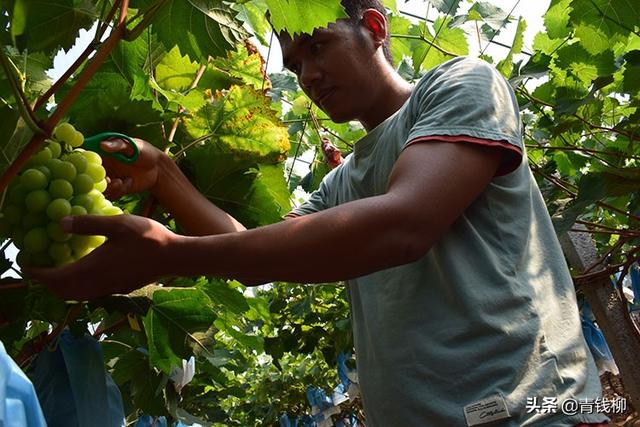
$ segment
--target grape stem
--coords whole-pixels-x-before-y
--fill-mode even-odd
[[[19,81],[18,72],[17,68],[6,54],[4,50],[0,48],[0,63],[9,81],[11,89],[14,93],[19,111],[21,116],[29,128],[36,134],[43,134],[44,132],[28,101]]]
[[[34,356],[38,354],[56,339],[68,324],[78,318],[85,308],[84,304],[77,304],[69,309],[63,321],[58,324],[51,333],[47,334],[45,332],[35,337],[26,343],[15,359],[16,363],[22,368],[24,368]]]
[[[104,61],[110,54],[126,32],[126,18],[129,0],[122,0],[120,7],[120,16],[116,27],[109,37],[97,52],[93,59],[84,70],[77,81],[67,95],[61,102],[50,117],[44,124],[45,134],[36,134],[0,178],[0,191],[4,190],[23,167],[31,156],[36,153],[45,139],[53,130],[75,101],[80,93],[84,88],[99,68]]]

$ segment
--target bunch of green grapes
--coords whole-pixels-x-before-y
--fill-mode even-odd
[[[84,136],[68,123],[63,123],[56,128],[52,139],[48,140],[45,146],[29,160],[25,168],[14,180],[6,193],[0,217],[0,236],[11,239],[19,251],[17,261],[21,267],[28,266],[46,267],[62,265],[78,259],[86,255],[105,241],[105,236],[94,236],[74,235],[64,232],[59,223],[61,218],[70,215],[115,215],[123,213],[121,209],[113,205],[102,194],[107,186],[106,173],[99,155],[91,151],[86,151],[80,148],[84,141]]]

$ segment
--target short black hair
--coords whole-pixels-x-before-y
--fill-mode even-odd
[[[348,20],[349,24],[355,29],[359,27],[364,12],[368,9],[374,9],[379,12],[387,19],[386,9],[380,0],[341,0],[341,4],[349,17]],[[390,47],[390,35],[388,32],[386,38],[383,44],[383,53],[388,62],[393,66],[393,58]],[[266,18],[279,39],[285,33],[283,32],[279,33],[274,29],[270,19],[270,11],[267,11]]]

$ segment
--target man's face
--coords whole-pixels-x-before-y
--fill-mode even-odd
[[[306,34],[291,38],[285,35],[280,38],[282,48],[284,65],[295,74],[302,89],[333,121],[339,123],[363,117],[373,105],[375,86],[375,74],[371,72],[373,56],[375,52],[372,41],[367,39],[367,35],[361,26],[353,27],[342,19],[326,28],[318,29],[310,36]]]

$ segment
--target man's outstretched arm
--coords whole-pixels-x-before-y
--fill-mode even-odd
[[[56,269],[33,271],[33,275],[66,298],[87,299],[115,292],[127,292],[165,275],[208,275],[257,282],[278,280],[310,283],[343,280],[413,261],[422,256],[483,190],[493,177],[501,156],[501,150],[469,144],[431,142],[414,144],[404,150],[395,165],[385,194],[348,203],[320,212],[247,231],[202,237],[176,236],[154,221],[138,217],[77,217],[70,225],[71,231],[86,234],[106,234],[109,240],[88,256],[73,264]],[[338,260],[328,267],[326,254]],[[107,268],[116,264],[121,268]]]

